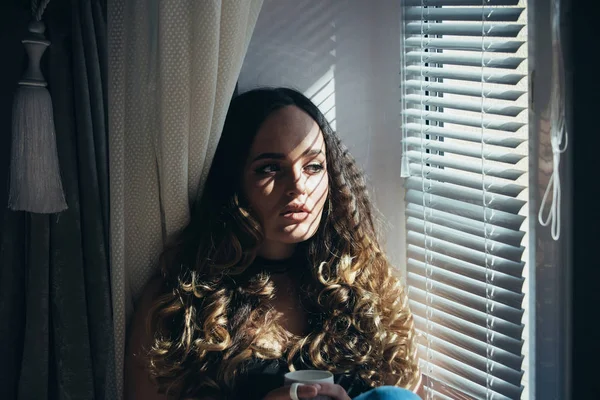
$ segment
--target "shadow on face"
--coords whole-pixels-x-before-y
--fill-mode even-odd
[[[306,112],[295,106],[287,106],[272,113],[260,127],[250,149],[244,169],[243,180],[243,191],[249,207],[262,225],[265,239],[259,252],[263,256],[271,258],[285,258],[292,254],[296,244],[312,237],[318,228],[329,191],[325,142],[319,126]]]

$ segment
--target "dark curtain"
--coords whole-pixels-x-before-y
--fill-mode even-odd
[[[572,69],[570,75],[572,142],[572,174],[566,179],[572,179],[574,189],[572,214],[573,228],[573,246],[572,253],[573,269],[569,280],[572,296],[570,303],[570,326],[569,339],[572,351],[569,361],[570,373],[571,399],[590,399],[600,397],[600,379],[598,375],[600,355],[600,335],[597,328],[598,318],[600,314],[598,296],[600,292],[600,258],[599,254],[600,232],[600,209],[599,205],[600,193],[599,177],[600,139],[599,131],[600,93],[600,80],[596,77],[598,73],[598,65],[597,61],[590,62],[589,54],[596,55],[598,50],[598,18],[600,7],[599,2],[587,2],[576,0],[566,0],[569,10],[569,43],[571,50],[568,55]]]
[[[59,214],[45,215],[9,211],[6,207],[6,185],[2,185],[1,200],[3,204],[0,252],[0,399],[115,399],[112,315],[110,291],[108,240],[108,222],[109,198],[108,194],[106,1],[97,0],[51,0],[45,13],[46,34],[52,44],[43,57],[43,69],[53,101],[59,159],[64,189],[69,209]],[[0,171],[6,183],[9,158],[12,96],[26,59],[20,40],[25,33],[29,17],[27,2],[3,0],[1,8],[1,44],[9,71],[0,78],[0,137]]]

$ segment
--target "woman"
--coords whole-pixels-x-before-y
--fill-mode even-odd
[[[150,282],[137,306],[129,339],[126,369],[126,390],[129,399],[289,399],[295,396],[283,384],[283,373],[302,368],[333,371],[337,383],[299,386],[298,397],[329,396],[335,400],[345,400],[378,386],[389,385],[415,390],[420,381],[412,316],[408,308],[406,295],[378,243],[370,204],[361,172],[318,108],[298,91],[282,89],[255,89],[233,99],[201,199],[194,208],[191,222],[164,253],[161,260],[162,276]]]

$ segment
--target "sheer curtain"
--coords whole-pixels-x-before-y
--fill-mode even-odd
[[[110,144],[111,261],[117,379],[118,392],[122,391],[122,370],[126,325],[135,300],[148,280],[156,271],[158,256],[167,238],[186,224],[190,214],[190,203],[199,193],[208,171],[253,29],[263,0],[242,1],[228,0],[197,1],[193,0],[113,0],[109,6],[109,96]]]

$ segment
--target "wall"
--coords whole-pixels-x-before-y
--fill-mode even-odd
[[[369,2],[358,0],[265,0],[243,65],[239,82],[239,91],[243,92],[258,86],[283,86],[294,87],[309,96],[325,114],[366,173],[371,195],[383,221],[383,237],[389,255],[395,265],[404,268],[405,253],[403,192],[400,171],[401,134],[400,129],[400,7],[398,1],[388,0]]]

